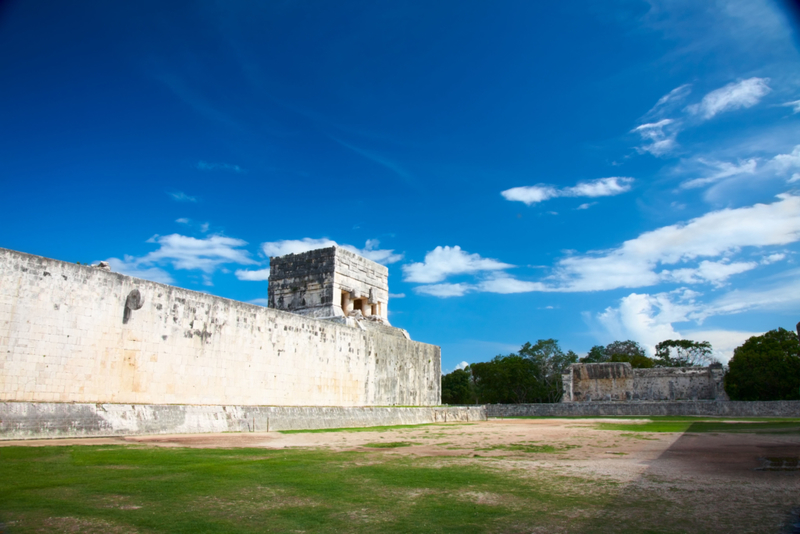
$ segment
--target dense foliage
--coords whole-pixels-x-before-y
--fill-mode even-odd
[[[476,401],[470,368],[469,366],[464,369],[456,369],[452,372],[442,377],[442,402],[445,404],[457,405],[466,404],[474,404]]]
[[[571,363],[576,363],[578,359],[577,355],[571,351],[564,353],[555,339],[540,340],[535,344],[527,343],[521,347],[518,353],[497,356],[489,362],[476,363],[463,370],[456,370],[442,378],[443,402],[448,404],[485,403],[512,403],[559,402],[563,393],[561,375]]]
[[[733,358],[729,361],[729,370],[725,378],[725,388],[731,400],[793,400],[800,399],[800,346],[796,333],[779,328],[760,336],[751,337],[741,346],[735,349]]]

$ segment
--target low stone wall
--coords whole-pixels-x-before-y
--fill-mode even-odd
[[[800,401],[756,401],[752,402],[736,401],[686,401],[666,402],[660,401],[644,402],[600,402],[578,403],[527,404],[505,405],[486,405],[487,417],[551,416],[556,417],[579,416],[717,416],[740,417],[800,417]]]
[[[225,432],[259,432],[285,430],[358,427],[464,421],[487,420],[484,406],[464,407],[306,407],[182,405],[152,405],[7,402],[0,404],[0,440],[46,438]]]

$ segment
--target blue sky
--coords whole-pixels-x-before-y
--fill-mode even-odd
[[[781,326],[791,330],[800,318],[800,63],[796,14],[785,4],[759,0],[571,3],[515,1],[359,2],[99,2],[59,3],[31,0],[4,3],[0,13],[0,247],[81,263],[109,260],[116,271],[240,300],[262,304],[267,295],[268,256],[339,243],[390,266],[390,320],[421,341],[442,345],[444,370],[516,350],[522,343],[550,337],[582,355],[594,344],[633,338],[647,347],[670,337],[710,341],[724,361],[745,338]]]

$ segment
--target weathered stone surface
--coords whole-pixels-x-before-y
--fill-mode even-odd
[[[567,403],[500,405],[486,405],[488,417],[550,416],[554,417],[591,416],[712,416],[739,417],[800,417],[800,401],[758,401],[754,402],[734,401],[707,401],[681,401],[675,402],[661,401]]]
[[[173,405],[91,404],[10,402],[0,404],[0,439],[13,439],[165,434],[219,432],[260,432],[284,430],[355,427],[445,422],[487,420],[484,406],[464,407],[319,407],[299,406],[295,407],[214,405],[210,406]]]
[[[573,364],[562,377],[564,388],[563,402],[630,401],[646,400],[661,401],[692,400],[728,400],[723,387],[724,372],[721,366],[682,368],[633,369],[629,363],[596,363],[592,364]]]
[[[301,253],[270,258],[269,307],[318,318],[346,317],[353,316],[351,312],[357,311],[363,316],[376,316],[388,324],[388,268],[340,247],[335,246]]]
[[[340,406],[438,405],[440,401],[440,347],[412,341],[405,337],[306,317],[108,272],[96,268],[0,249],[0,401],[213,405]]]

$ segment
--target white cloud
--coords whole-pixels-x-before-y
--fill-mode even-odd
[[[607,177],[590,181],[580,182],[575,186],[558,189],[550,185],[543,185],[516,187],[501,192],[502,196],[510,201],[519,201],[529,205],[545,201],[551,198],[562,197],[593,197],[614,196],[629,191],[634,180],[629,177]]]
[[[236,270],[235,275],[239,280],[246,281],[266,281],[269,279],[270,271],[269,267],[264,269],[250,271],[248,270]]]
[[[591,202],[589,203],[585,203],[580,205],[575,209],[578,210],[585,210],[591,207],[592,206],[597,204],[597,202]]]
[[[648,152],[655,156],[663,156],[673,151],[677,145],[676,138],[681,128],[681,123],[671,119],[663,119],[656,122],[642,124],[631,130],[631,133],[638,133],[646,144],[636,148],[641,153]]]
[[[203,171],[215,171],[217,170],[242,174],[249,172],[245,169],[244,169],[237,165],[225,163],[213,163],[200,160],[196,165],[196,169]]]
[[[503,294],[522,293],[536,291],[547,291],[548,289],[545,285],[539,282],[534,282],[519,280],[504,274],[480,282],[476,287],[477,291]]]
[[[172,197],[174,201],[181,202],[191,202],[193,203],[198,201],[197,197],[193,197],[188,195],[183,192],[178,191],[176,192],[168,192],[168,195]]]
[[[679,291],[652,295],[633,293],[621,299],[617,307],[610,307],[596,317],[604,327],[609,335],[615,339],[632,339],[640,343],[653,356],[655,352],[655,344],[668,339],[687,339],[710,342],[713,349],[713,356],[725,363],[733,356],[733,350],[750,337],[762,334],[757,332],[711,329],[676,329],[673,324],[689,321],[700,306],[691,297],[687,298]]]
[[[457,366],[456,364],[455,369],[460,369],[462,370],[469,366],[469,363],[465,361],[461,361]]]
[[[652,352],[656,343],[667,339],[692,339],[698,341],[709,341],[714,349],[714,356],[724,362],[730,359],[733,350],[748,338],[761,332],[692,328],[688,327],[677,329],[675,323],[695,322],[700,324],[709,317],[734,314],[757,310],[786,311],[796,310],[800,302],[800,268],[758,282],[756,286],[741,290],[732,290],[708,302],[701,302],[699,293],[683,288],[668,293],[648,294],[633,293],[621,299],[616,307],[610,307],[596,317],[608,333],[616,339],[633,339],[641,343]]]
[[[704,119],[709,119],[722,112],[751,107],[759,103],[761,99],[769,93],[772,89],[768,86],[769,78],[760,78],[754,77],[746,80],[731,83],[719,89],[712,91],[705,95],[701,102],[687,107],[686,109],[689,113],[700,116]]]
[[[257,298],[249,301],[248,302],[248,303],[264,307],[268,307],[270,301],[266,298]]]
[[[427,253],[424,262],[407,264],[402,267],[405,281],[420,283],[434,283],[444,281],[448,276],[462,274],[472,274],[485,271],[496,271],[514,267],[493,259],[483,258],[478,254],[471,254],[463,250],[458,246],[437,246],[434,250]],[[442,284],[460,286],[463,284]],[[420,288],[421,292],[431,293]]]
[[[540,185],[534,186],[525,186],[512,188],[501,192],[501,194],[506,200],[513,201],[520,201],[528,205],[545,201],[558,196],[558,190],[552,186]]]
[[[379,244],[379,240],[367,240],[364,248],[360,249],[354,246],[345,244],[341,245],[334,241],[327,238],[305,238],[298,240],[283,240],[272,242],[266,242],[261,245],[264,254],[270,257],[282,256],[289,254],[297,254],[313,250],[335,246],[339,246],[373,261],[384,264],[390,264],[399,261],[403,258],[403,254],[397,254],[391,249],[378,249]]]
[[[662,280],[666,282],[689,283],[703,283],[707,282],[719,286],[731,276],[737,274],[751,270],[758,266],[758,262],[740,262],[730,263],[726,258],[720,261],[714,262],[705,260],[700,262],[698,266],[694,268],[689,268],[661,271],[660,276]]]
[[[180,218],[175,220],[176,223],[183,224],[187,225],[190,224],[190,220],[187,218]]]
[[[414,289],[415,292],[443,298],[452,297],[457,297],[462,296],[474,289],[473,285],[459,283],[455,284],[447,283],[442,284],[432,284],[419,286]]]
[[[614,338],[619,340],[632,339],[640,343],[652,356],[655,352],[655,345],[661,341],[668,339],[680,339],[681,335],[673,328],[672,323],[686,321],[687,315],[693,308],[689,305],[673,302],[673,297],[677,294],[663,293],[653,295],[633,293],[621,299],[618,307],[614,308],[610,307],[598,315],[597,319]]]
[[[210,275],[221,265],[226,263],[245,264],[256,264],[250,257],[247,251],[240,248],[246,245],[245,241],[220,235],[215,235],[202,239],[195,238],[178,234],[172,234],[167,236],[154,236],[147,241],[151,243],[156,243],[161,247],[157,250],[149,253],[137,261],[139,265],[169,263],[176,269],[195,270],[200,270]]]
[[[762,258],[760,264],[766,265],[780,261],[786,258],[786,253],[775,253]]]
[[[685,189],[698,188],[707,185],[718,182],[732,176],[744,174],[755,174],[757,166],[757,159],[750,159],[743,161],[739,161],[738,165],[728,162],[710,162],[698,157],[698,162],[708,167],[716,169],[709,174],[703,177],[690,180],[681,183],[680,188]]]
[[[779,174],[785,174],[796,169],[800,169],[800,145],[796,145],[791,153],[787,154],[780,154],[775,156],[770,162],[771,167],[775,168]],[[793,179],[789,181],[795,181]]]
[[[404,298],[407,296],[403,293],[390,293],[389,296],[389,298],[394,299]]]
[[[796,101],[787,102],[783,104],[781,104],[781,106],[788,107],[792,107],[792,113],[795,114],[800,113],[800,100],[796,100]]]
[[[559,261],[552,279],[557,285],[552,289],[563,291],[591,291],[649,286],[675,278],[701,280],[719,284],[728,276],[746,269],[751,264],[739,263],[713,262],[694,266],[680,267],[678,271],[669,270],[657,273],[658,265],[686,264],[699,258],[712,258],[735,253],[742,247],[759,247],[788,244],[800,240],[800,196],[778,195],[779,200],[771,204],[759,204],[749,207],[713,211],[683,224],[675,224],[644,233],[614,249],[597,253],[568,257]]]
[[[162,269],[157,267],[141,267],[138,263],[136,259],[130,256],[125,256],[125,259],[111,258],[106,259],[112,271],[134,277],[148,280],[159,283],[170,284],[174,282],[173,278],[169,273]]]

